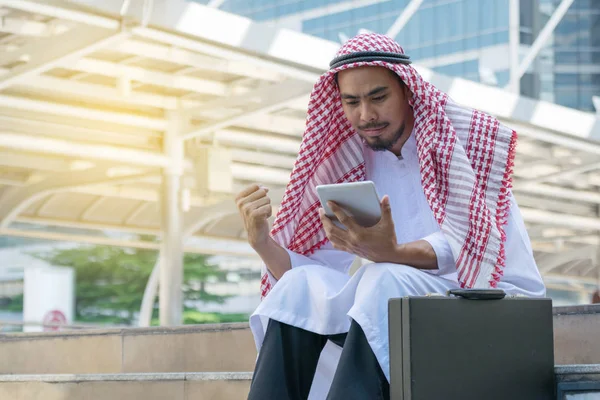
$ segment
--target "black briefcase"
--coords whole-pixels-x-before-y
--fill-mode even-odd
[[[389,323],[391,400],[547,400],[555,398],[552,305],[551,299],[538,299],[518,297],[504,297],[503,291],[477,291],[459,290],[448,296],[409,297],[389,300]]]

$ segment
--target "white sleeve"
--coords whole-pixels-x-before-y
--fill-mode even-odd
[[[433,270],[427,270],[427,272],[437,275],[447,275],[452,273],[456,273],[456,265],[451,248],[442,231],[438,231],[433,233],[422,239],[428,242],[432,247],[436,255],[438,268]]]
[[[501,282],[513,285],[514,287],[519,288],[522,293],[532,297],[540,297],[545,296],[546,292],[544,283],[535,261],[531,244],[525,225],[518,206],[514,197],[511,192],[511,203],[508,223],[505,227],[506,231],[505,253],[506,255],[504,273]]]
[[[286,249],[290,257],[291,267],[294,268],[301,266],[315,264],[331,268],[347,274],[355,258],[355,256],[344,251],[334,249],[330,242],[327,242],[324,246],[317,250],[312,254],[308,256],[303,255]]]

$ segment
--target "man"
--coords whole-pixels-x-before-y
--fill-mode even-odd
[[[513,295],[544,296],[546,292],[532,255],[529,239],[510,189],[516,133],[486,114],[456,106],[448,97],[420,77],[398,44],[384,35],[368,34],[355,37],[342,46],[328,71],[316,83],[309,103],[307,126],[294,170],[270,235],[267,220],[272,211],[266,188],[252,185],[236,197],[251,244],[267,266],[261,287],[264,299],[249,320],[259,353],[249,399],[389,399],[388,298],[444,292],[454,288],[500,288]],[[381,198],[382,219],[370,229],[359,226],[334,203],[332,209],[348,230],[339,229],[320,209],[315,187],[320,184],[366,180],[373,181]],[[356,256],[372,261],[350,277],[347,272]]]

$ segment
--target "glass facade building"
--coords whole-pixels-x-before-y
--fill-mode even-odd
[[[587,111],[595,111],[592,96],[600,96],[600,0],[575,0],[554,32],[551,45],[547,47],[546,52],[545,64],[541,73],[543,89],[542,95],[547,99],[562,105]],[[541,11],[546,14],[559,4],[558,0],[541,1]]]
[[[462,77],[488,84],[505,87],[510,79],[509,14],[509,0],[423,0],[416,12],[395,37],[412,59],[443,74]],[[521,80],[521,94],[593,112],[592,95],[600,94],[600,0],[575,0],[543,50]],[[356,35],[361,29],[386,34],[411,0],[227,0],[220,6],[222,10],[246,16],[258,22],[271,23],[337,42]],[[521,0],[519,10],[519,32],[521,59],[561,0]]]

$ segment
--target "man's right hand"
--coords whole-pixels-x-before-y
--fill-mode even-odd
[[[239,211],[243,219],[245,228],[248,234],[248,241],[250,245],[258,254],[264,262],[267,268],[277,280],[281,278],[285,272],[291,269],[291,261],[288,252],[271,238],[269,234],[270,230],[268,220],[272,213],[271,201],[267,194],[269,189],[256,185],[252,185],[239,193],[236,197],[236,203]]]
[[[248,241],[251,246],[255,248],[264,244],[269,240],[269,224],[267,219],[272,215],[271,201],[267,194],[269,189],[258,185],[251,185],[240,192],[236,197],[236,203],[239,211],[243,219],[245,228],[248,235]]]

